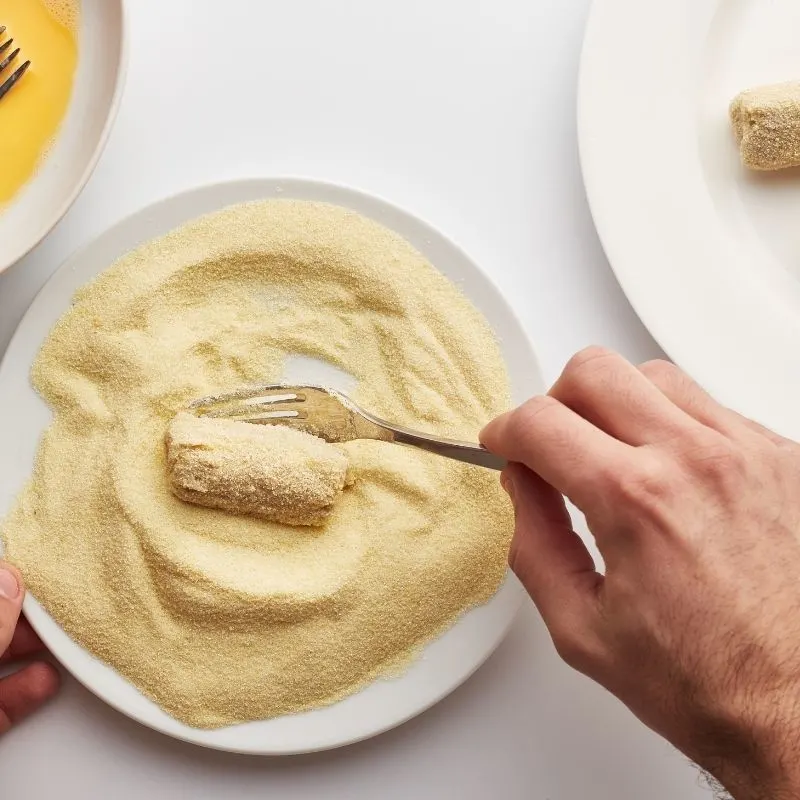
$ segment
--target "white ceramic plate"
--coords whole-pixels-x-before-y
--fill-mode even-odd
[[[387,203],[352,190],[304,180],[253,180],[222,184],[193,190],[156,204],[119,223],[66,262],[47,283],[28,310],[10,344],[0,370],[0,512],[2,518],[30,474],[38,438],[50,420],[49,411],[29,386],[28,373],[31,364],[50,328],[69,306],[73,292],[138,244],[159,236],[195,217],[238,202],[273,197],[326,201],[349,207],[380,222],[404,236],[464,291],[484,314],[500,338],[511,377],[514,400],[520,402],[544,388],[536,358],[516,318],[491,282],[461,250],[426,224]],[[367,738],[398,725],[430,707],[457,687],[482,664],[504,637],[524,597],[519,583],[510,575],[496,596],[487,604],[466,614],[458,624],[424,650],[424,654],[402,678],[376,682],[361,692],[329,708],[213,731],[194,730],[172,719],[117,674],[73,642],[31,596],[26,599],[24,612],[60,662],[84,685],[115,708],[146,725],[176,738],[219,749],[258,754],[290,754],[328,749]]]
[[[723,401],[797,439],[800,434],[800,170],[756,175],[742,168],[727,116],[730,100],[743,89],[766,83],[800,79],[800,4],[795,0],[675,0],[663,3],[637,0],[594,0],[587,30],[580,79],[579,126],[581,157],[589,201],[607,255],[626,294],[645,324],[670,356]]]
[[[122,95],[127,58],[125,14],[123,0],[81,0],[81,18],[79,40],[79,59],[72,96],[65,120],[57,136],[55,144],[36,175],[8,206],[0,211],[0,273],[21,258],[40,242],[65,214],[87,182],[103,150],[112,126]]]

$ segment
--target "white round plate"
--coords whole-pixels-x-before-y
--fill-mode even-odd
[[[155,204],[116,225],[71,258],[57,271],[38,295],[18,327],[0,367],[0,494],[0,517],[5,514],[30,473],[38,439],[50,420],[50,413],[29,385],[29,368],[50,328],[69,306],[74,291],[140,243],[159,236],[193,218],[238,202],[275,197],[325,201],[348,207],[378,221],[405,237],[462,290],[484,314],[500,339],[511,378],[514,401],[519,402],[545,389],[536,358],[519,323],[492,283],[459,248],[423,222],[385,202],[349,189],[303,180],[264,180],[225,183],[193,190]],[[507,631],[525,594],[511,574],[491,602],[466,614],[454,627],[425,649],[420,659],[401,678],[377,681],[359,693],[325,709],[212,731],[195,730],[172,719],[113,671],[73,642],[31,596],[25,600],[25,611],[31,623],[57,658],[77,679],[106,702],[139,722],[174,737],[213,748],[253,754],[292,754],[332,748],[368,738],[400,724],[435,704],[468,678],[496,648]]]
[[[740,91],[764,84],[800,79],[800,49],[797,45],[800,5],[796,0],[675,0],[663,3],[636,0],[594,0],[582,58],[579,100],[579,131],[581,158],[588,197],[601,240],[619,281],[636,311],[666,352],[720,400],[796,439],[800,434],[800,169],[764,175],[748,172],[741,165],[728,117],[729,103]]]
[[[123,0],[82,0],[79,37],[79,58],[73,90],[66,116],[53,147],[37,173],[12,201],[8,207],[0,210],[0,273],[24,256],[44,238],[66,213],[88,181],[106,144],[121,100],[127,63],[126,24]]]

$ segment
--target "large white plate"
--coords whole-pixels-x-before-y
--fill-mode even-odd
[[[778,174],[751,174],[742,169],[727,117],[728,105],[737,92],[756,85],[800,78],[799,3],[795,0],[678,0],[657,3],[638,0],[595,0],[588,25],[581,69],[579,109],[580,150],[589,201],[604,248],[626,294],[646,325],[668,354],[723,401],[793,437],[800,435],[800,169]]]
[[[544,389],[535,355],[514,315],[491,282],[461,250],[426,224],[387,203],[352,190],[310,181],[292,179],[241,181],[200,188],[157,203],[115,226],[67,261],[40,292],[20,324],[0,368],[0,517],[4,514],[30,474],[38,438],[50,420],[49,411],[28,384],[29,367],[52,325],[69,306],[74,291],[138,244],[158,236],[195,217],[234,203],[270,197],[322,200],[350,207],[384,224],[408,239],[467,294],[488,320],[500,338],[511,377],[514,400],[518,402]],[[84,685],[115,708],[142,723],[171,736],[218,749],[257,754],[290,754],[328,749],[361,740],[397,726],[439,701],[469,677],[495,649],[509,628],[524,596],[519,584],[510,574],[496,596],[487,604],[468,613],[452,629],[425,649],[424,654],[402,678],[375,682],[364,691],[326,709],[213,731],[196,730],[174,721],[117,674],[73,642],[31,596],[25,600],[25,611],[34,627],[61,663]]]

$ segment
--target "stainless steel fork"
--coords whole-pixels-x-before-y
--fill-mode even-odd
[[[1,100],[21,78],[30,66],[32,61],[27,60],[16,68],[5,81],[0,84],[0,98]],[[3,73],[8,66],[12,64],[20,53],[20,48],[16,47],[10,54],[4,55],[11,46],[13,42],[13,38],[9,38],[4,42],[0,43],[0,79],[2,81]],[[6,33],[6,26],[0,26],[0,38]]]
[[[437,437],[390,423],[362,409],[342,393],[322,386],[277,384],[245,389],[229,394],[208,397],[197,400],[188,408],[198,416],[230,419],[255,424],[280,424],[298,428],[330,442],[339,443],[360,439],[371,439],[413,446],[445,457],[495,470],[502,470],[508,463],[493,455],[480,445]]]

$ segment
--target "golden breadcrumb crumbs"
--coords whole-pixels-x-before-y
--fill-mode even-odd
[[[342,445],[356,480],[339,498],[324,525],[306,530],[182,502],[170,490],[163,436],[170,420],[196,398],[281,379],[287,356],[298,354],[325,361],[351,374],[358,383],[352,398],[381,417],[450,437],[475,440],[482,425],[509,406],[507,379],[498,345],[485,320],[460,292],[403,239],[373,221],[340,207],[297,201],[267,201],[236,206],[196,220],[126,255],[76,295],[74,306],[57,322],[34,364],[31,379],[55,414],[39,448],[34,474],[2,528],[8,559],[21,569],[31,592],[76,642],[107,663],[174,717],[196,727],[212,728],[328,705],[412,661],[424,644],[452,625],[464,611],[491,598],[504,578],[513,514],[495,473],[389,443],[361,440]]]

